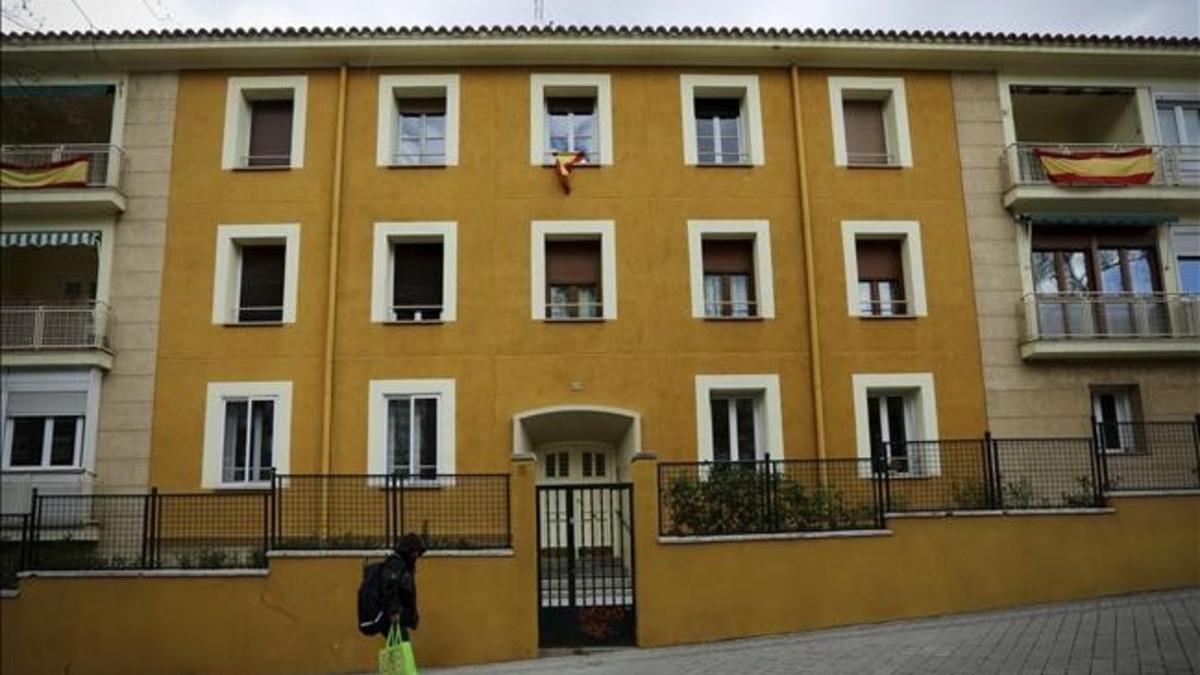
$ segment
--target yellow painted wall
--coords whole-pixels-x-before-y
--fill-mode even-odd
[[[1114,514],[892,519],[890,536],[694,544],[659,544],[655,516],[655,461],[635,463],[638,643],[648,647],[1195,585],[1200,584],[1200,496],[1114,498]],[[336,673],[372,671],[378,641],[359,636],[354,625],[354,601],[363,562],[360,558],[273,558],[268,576],[232,578],[34,578],[21,581],[19,597],[0,600],[0,671],[25,675],[151,672],[230,673]],[[514,464],[514,557],[425,559],[418,572],[422,623],[413,640],[419,663],[429,666],[535,657],[537,642],[532,463]]]
[[[851,374],[858,373],[932,372],[936,392],[940,438],[979,438],[986,427],[979,341],[955,124],[954,103],[948,73],[806,70],[800,77],[821,341],[828,457],[855,456],[855,434]],[[921,233],[928,315],[918,319],[864,319],[848,316],[842,236],[842,220],[876,221],[918,221]],[[834,157],[828,76],[904,77],[913,165],[906,169],[836,167]]]
[[[654,462],[635,462],[638,642],[643,647],[715,640],[843,625],[1200,585],[1200,496],[1113,499],[1114,514],[892,518],[888,523],[891,533],[883,536],[818,538],[803,540],[670,544],[658,542]]]
[[[349,76],[333,402],[333,472],[364,471],[368,380],[389,378],[452,377],[457,381],[457,470],[465,472],[502,470],[509,460],[512,415],[531,408],[579,402],[637,410],[643,417],[643,446],[670,460],[695,458],[695,374],[780,373],[786,457],[815,456],[798,184],[789,73],[782,69],[760,71],[766,166],[754,168],[690,168],[683,164],[678,69],[613,68],[614,166],[577,170],[572,195],[563,196],[550,169],[529,166],[529,68],[461,68],[460,165],[450,168],[389,170],[375,167],[378,75],[406,71],[352,69]],[[181,74],[164,282],[151,483],[163,489],[194,489],[199,482],[205,388],[208,381],[291,379],[294,383],[291,467],[298,472],[319,470],[321,380],[337,72],[310,71],[305,168],[292,172],[230,172],[219,169],[226,75],[245,73],[195,72]],[[978,435],[983,429],[982,389],[948,75],[936,73],[906,75],[916,167],[899,172],[833,169],[825,72],[806,73],[802,88],[811,182],[831,457],[853,454],[850,372],[934,371],[942,435]],[[372,236],[375,221],[453,220],[458,222],[458,321],[440,326],[389,326],[369,323]],[[616,224],[618,319],[601,324],[553,325],[530,319],[530,221],[537,219],[613,219]],[[270,222],[301,223],[300,285],[297,323],[280,327],[223,327],[210,324],[216,225]],[[752,322],[708,322],[691,318],[686,233],[688,218],[766,218],[771,229],[777,319]],[[868,217],[922,220],[931,317],[922,320],[868,323],[846,317],[839,220]]]

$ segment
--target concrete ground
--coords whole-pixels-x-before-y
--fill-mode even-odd
[[[1200,589],[1180,590],[888,623],[679,647],[603,651],[487,666],[421,670],[426,675],[599,675],[618,674],[659,675],[685,673],[689,675],[798,674],[863,675],[992,675],[1023,674],[1103,675],[1200,674]]]

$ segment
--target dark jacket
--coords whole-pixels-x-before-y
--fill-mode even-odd
[[[389,557],[388,573],[384,575],[384,587],[385,597],[389,599],[388,616],[399,617],[399,623],[402,628],[417,629],[419,618],[415,577],[417,560],[425,551],[425,546],[419,537],[410,533],[401,538],[394,555]]]

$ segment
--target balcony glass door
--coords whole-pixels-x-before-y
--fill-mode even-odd
[[[1154,302],[1155,284],[1153,251],[1146,248],[1102,248],[1097,251],[1102,294],[1116,296],[1103,299],[1103,329],[1106,334],[1118,336],[1162,334],[1168,332],[1166,323],[1167,317],[1158,303]]]
[[[1160,100],[1157,105],[1157,115],[1160,139],[1160,143],[1167,146],[1176,146],[1166,156],[1168,160],[1164,168],[1177,176],[1180,182],[1193,184],[1200,183],[1200,100]]]
[[[1092,331],[1093,323],[1084,294],[1091,290],[1087,251],[1081,250],[1043,250],[1033,252],[1033,269],[1035,293],[1039,296],[1038,309],[1039,334],[1052,336],[1088,334]]]

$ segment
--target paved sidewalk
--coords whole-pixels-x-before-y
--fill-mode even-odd
[[[446,669],[421,669],[429,675],[603,675],[616,674],[661,675],[683,673],[690,675],[803,674],[858,675],[992,675],[1023,674],[1103,675],[1200,674],[1200,588],[1004,610],[671,648],[611,651],[494,665]]]

